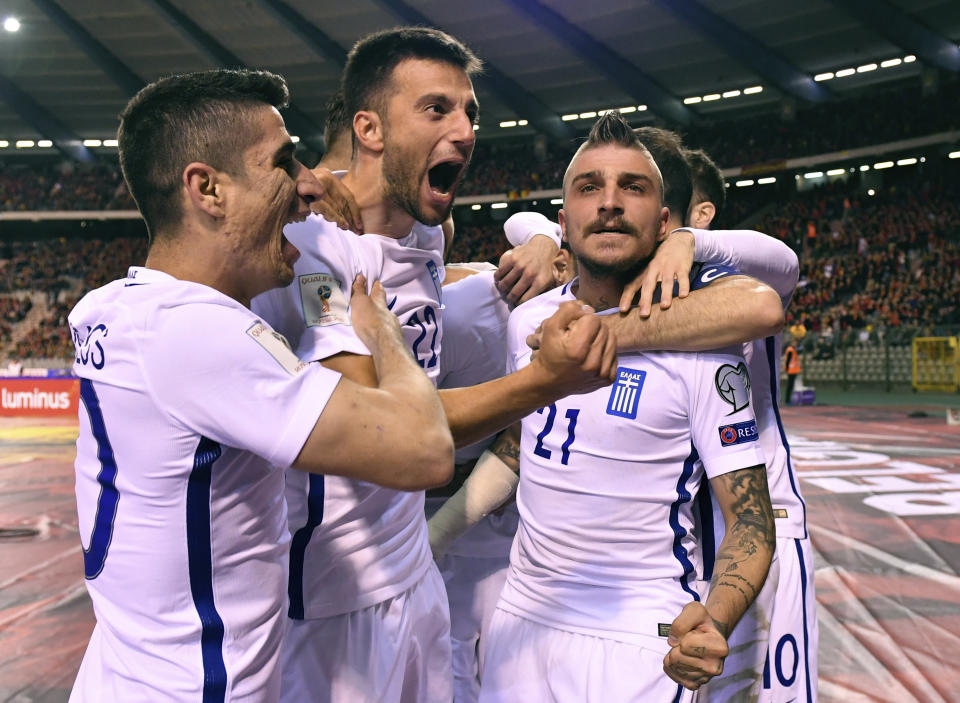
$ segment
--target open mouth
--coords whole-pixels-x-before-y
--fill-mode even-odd
[[[430,189],[437,194],[443,197],[448,196],[454,189],[464,168],[464,162],[460,161],[447,161],[436,164],[428,170],[428,178]]]

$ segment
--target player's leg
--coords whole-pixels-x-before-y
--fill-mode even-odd
[[[814,585],[814,572],[811,547],[808,539],[777,538],[777,549],[780,566],[780,575],[771,628],[767,659],[763,674],[763,693],[760,700],[771,703],[815,703],[817,699],[817,677],[818,631]]]
[[[404,662],[399,698],[382,699],[402,703],[449,703],[453,697],[453,686],[451,670],[451,641],[449,609],[446,591],[441,575],[435,565],[431,566],[422,579],[415,585],[392,603],[389,618],[394,624],[389,635],[396,637],[397,659]]]

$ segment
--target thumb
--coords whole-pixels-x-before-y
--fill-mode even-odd
[[[562,329],[566,329],[570,327],[571,323],[593,311],[590,307],[578,302],[568,301],[561,304],[555,313],[542,324],[552,323]]]

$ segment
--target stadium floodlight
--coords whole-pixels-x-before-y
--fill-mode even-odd
[[[643,104],[637,106],[637,110],[640,111],[645,111],[648,109],[647,105]]]
[[[886,161],[884,162],[879,162],[874,164],[873,167],[876,170],[880,170],[890,168],[894,166],[894,161]]]
[[[823,172],[819,171],[815,171],[813,172],[809,172],[804,174],[804,178],[809,179],[813,179],[823,177]]]
[[[562,205],[563,203],[563,199],[561,198],[554,198],[549,201],[551,205]]]
[[[702,102],[702,98],[698,96],[694,96],[683,99],[683,103],[688,105],[691,104],[696,104]]]
[[[517,126],[517,120],[509,120],[507,121],[501,121],[498,125],[502,128],[511,128]]]
[[[846,174],[846,170],[842,168],[829,170],[826,173],[827,176],[838,176]]]
[[[15,147],[19,149],[20,148],[31,148],[35,146],[34,140],[17,140],[15,143]]]
[[[722,93],[722,97],[726,99],[729,98],[737,97],[741,95],[741,90],[730,90]]]
[[[478,131],[480,127],[478,124],[474,124],[473,127],[473,131]]]
[[[736,187],[745,187],[754,185],[755,181],[752,179],[746,179],[742,180],[739,180],[735,182]]]
[[[36,143],[38,148],[49,148],[53,147],[53,141],[49,140],[40,140]]]
[[[12,33],[16,32],[21,28],[21,24],[17,18],[11,16],[6,18],[3,23],[3,28],[8,32]]]
[[[878,66],[876,63],[865,64],[860,66],[856,68],[857,73],[863,73],[872,71],[877,70]]]
[[[0,148],[8,148],[10,143],[6,140],[0,140]]]
[[[758,179],[757,183],[761,185],[772,184],[778,180],[774,177],[766,177]]]
[[[84,147],[98,147],[102,146],[102,140],[98,139],[85,139],[82,143]]]
[[[508,207],[508,203],[504,202],[496,202],[491,204],[491,209],[503,209]]]
[[[114,139],[108,139],[103,141],[103,146],[106,147],[112,147],[116,148],[118,145],[118,140]]]
[[[865,164],[863,166],[862,164],[859,168],[860,171],[863,172],[870,170],[870,166]]]
[[[295,144],[300,142],[300,137],[296,135],[291,135],[290,139]]]
[[[821,73],[814,76],[814,81],[820,82],[832,79],[836,76],[833,72],[824,72],[826,73]]]
[[[597,115],[599,116],[603,116],[607,114],[608,113],[614,111],[611,109],[601,109],[597,111]]]
[[[903,62],[901,58],[895,58],[893,59],[889,59],[881,62],[881,68],[885,68],[894,67],[899,65]]]
[[[836,71],[835,76],[838,78],[840,78],[852,75],[856,73],[856,69],[852,68],[847,68]]]
[[[919,159],[911,157],[912,158],[907,158],[901,159],[896,161],[896,165],[899,166],[916,165]]]
[[[721,95],[716,93],[714,94],[710,94],[703,96],[703,102],[707,102],[719,100],[721,99]]]
[[[876,193],[876,191],[872,188],[870,189],[868,189],[867,194],[870,196],[874,196]]]
[[[637,108],[634,106],[627,106],[619,108],[619,112],[622,114],[628,114],[637,111]]]
[[[571,121],[579,119],[579,114],[564,114],[566,115],[562,115],[561,120],[564,121]]]
[[[763,91],[763,87],[758,85],[759,86],[753,86],[745,88],[743,92],[744,94],[749,95],[761,93]]]
[[[473,204],[471,207],[472,210],[476,211],[481,210],[482,206],[479,204]]]
[[[903,62],[906,63],[911,63],[915,61],[916,61],[916,56],[912,55],[908,55],[903,58]]]
[[[960,151],[953,151],[948,154],[948,158],[951,159],[956,159],[960,158]]]
[[[518,120],[518,126],[527,126],[528,124],[528,120],[524,119],[520,119],[522,120]]]
[[[597,117],[596,111],[586,111],[588,112],[583,112],[579,114],[579,118],[584,119],[588,119]]]

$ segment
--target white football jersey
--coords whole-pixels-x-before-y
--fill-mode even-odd
[[[777,335],[743,344],[742,352],[749,370],[753,406],[760,435],[759,441],[767,461],[768,486],[775,517],[777,537],[807,538],[805,504],[800,491],[799,481],[790,461],[790,452],[778,405],[781,350],[781,338]],[[796,254],[781,241],[754,231],[717,231],[691,229],[696,241],[695,258],[729,266],[768,284],[780,295],[784,309],[788,306],[796,286],[799,268]],[[714,522],[722,536],[722,519],[715,515]]]
[[[440,360],[439,388],[453,388],[471,386],[505,376],[507,372],[507,323],[511,310],[496,288],[493,269],[468,276],[444,287],[443,350]],[[511,503],[501,511],[491,514],[454,542],[447,551],[450,555],[500,557],[507,553],[514,536],[519,518],[515,504]],[[459,464],[478,458],[482,451],[492,442],[493,437],[457,450],[455,460]]]
[[[616,383],[591,393],[570,396],[523,418],[518,503],[521,519],[511,555],[511,567],[498,607],[519,616],[562,629],[640,644],[646,636],[661,636],[686,603],[699,598],[695,584],[699,555],[693,534],[692,500],[702,479],[764,463],[750,404],[746,367],[734,350],[697,353],[635,353],[619,355]],[[510,317],[508,336],[510,359],[515,369],[526,365],[531,355],[525,338],[564,301],[576,299],[569,284],[519,306]]]
[[[368,354],[349,321],[350,288],[357,273],[364,273],[369,284],[379,279],[385,288],[388,304],[403,326],[404,336],[419,364],[435,382],[438,375],[441,334],[442,229],[415,224],[409,236],[399,240],[374,234],[358,236],[313,214],[305,222],[288,225],[284,234],[302,253],[294,268],[296,278],[290,286],[256,297],[252,307],[293,342],[298,356],[307,361],[321,360],[342,351]],[[424,517],[424,492],[395,491],[364,482],[339,477],[308,475],[288,469],[286,492],[292,538],[290,550],[289,615],[295,619],[328,617],[365,608],[403,592],[422,578],[432,561]]]
[[[283,468],[295,460],[341,376],[333,371],[300,362],[281,337],[238,302],[206,286],[176,279],[159,271],[133,267],[126,277],[87,294],[68,316],[77,354],[74,369],[82,385],[76,465],[76,490],[86,583],[98,619],[71,696],[71,701],[274,701],[279,694],[278,654],[285,623],[288,535],[283,496]]]

